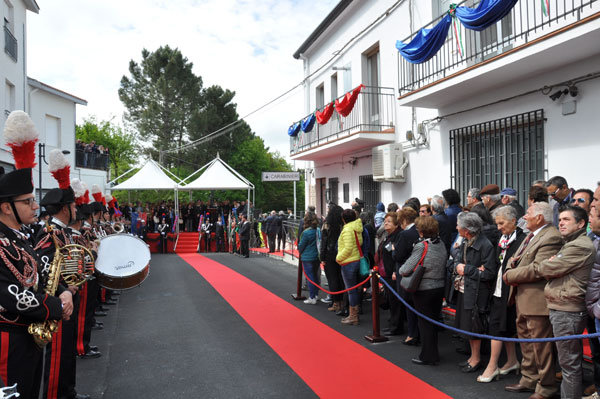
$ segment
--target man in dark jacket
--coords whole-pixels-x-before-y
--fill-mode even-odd
[[[277,251],[281,250],[283,251],[285,247],[286,239],[285,228],[283,224],[286,219],[287,221],[287,217],[284,212],[285,211],[280,211],[277,220],[278,229],[276,241]]]
[[[525,212],[524,208],[519,203],[517,199],[517,191],[512,188],[507,187],[503,189],[500,193],[501,199],[502,204],[511,206],[516,209],[517,215],[517,220],[524,216]]]
[[[449,221],[447,216],[444,211],[444,199],[440,196],[436,195],[432,197],[431,206],[432,211],[434,219],[438,222],[439,228],[439,234],[440,238],[445,245],[449,254],[451,243],[452,245],[451,236],[451,231]]]
[[[276,237],[278,232],[277,217],[274,209],[269,216],[266,221],[266,227],[268,239],[269,253],[275,252]]]
[[[404,207],[399,213],[399,225],[403,229],[399,234],[397,245],[393,245],[393,251],[392,256],[395,263],[395,270],[392,277],[396,282],[398,293],[411,304],[410,294],[400,287],[401,276],[398,271],[399,269],[411,255],[414,243],[418,241],[419,235],[414,224],[418,214],[412,207]],[[405,307],[398,301],[390,301],[390,325],[395,326],[397,331],[401,330],[402,321],[406,316],[407,322],[408,334],[405,343],[409,345],[413,345],[417,343],[419,337],[418,330],[418,322],[417,317],[414,313],[405,311]]]
[[[242,214],[239,229],[240,244],[241,250],[241,255],[248,259],[249,256],[249,249],[250,231],[251,227],[249,223],[245,214]]]

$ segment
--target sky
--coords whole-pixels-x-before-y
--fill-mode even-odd
[[[238,106],[238,114],[243,117],[302,81],[302,61],[294,59],[292,55],[340,0],[53,0],[37,0],[40,10],[40,14],[28,13],[28,76],[88,101],[88,106],[77,106],[77,123],[89,116],[121,124],[124,108],[118,97],[118,89],[123,75],[129,76],[128,67],[130,60],[140,62],[142,49],[153,51],[164,45],[179,49],[194,65],[193,72],[203,78],[204,87],[215,85],[237,92],[234,101]],[[289,159],[288,126],[305,116],[301,89],[296,89],[292,94],[246,120],[254,131],[263,138],[267,146]]]

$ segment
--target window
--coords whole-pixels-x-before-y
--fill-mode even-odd
[[[338,77],[337,73],[336,73],[331,76],[331,101],[333,101],[337,99],[338,97]]]
[[[325,96],[324,85],[322,84],[316,88],[316,100],[315,98],[316,104],[316,108],[319,109],[323,108],[325,104]]]
[[[473,187],[480,188],[488,184],[496,184],[502,188],[507,187],[513,188],[517,191],[518,199],[521,204],[526,203],[528,191],[533,181],[544,177],[544,117],[542,109],[457,129],[450,131],[451,178],[452,186],[461,194],[461,198],[465,199],[469,189]]]
[[[338,203],[339,195],[339,182],[338,178],[329,178],[330,201],[336,204],[340,204]]]
[[[344,93],[348,92],[353,89],[352,84],[352,74],[351,63],[348,63],[343,67],[344,69],[343,81],[344,85]]]
[[[15,96],[16,94],[15,87],[10,81],[6,80],[5,81],[5,117],[7,117],[10,112],[14,110],[15,110],[15,106],[16,100]]]
[[[360,198],[365,202],[364,211],[371,212],[375,213],[377,203],[380,202],[380,193],[381,183],[373,181],[373,175],[364,175],[359,177],[359,184]]]
[[[379,45],[377,44],[370,48],[367,52],[363,53],[363,80],[367,87],[363,95],[364,100],[362,104],[365,121],[367,121],[369,125],[380,125],[380,98],[379,94],[380,80],[380,58]]]
[[[348,203],[350,202],[349,197],[349,183],[344,183],[343,186],[343,201],[344,203]]]
[[[45,125],[45,144],[52,147],[59,148],[60,146],[60,119],[46,114]]]

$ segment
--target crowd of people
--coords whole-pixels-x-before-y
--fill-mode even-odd
[[[96,143],[93,139],[90,143],[85,143],[81,140],[77,138],[75,147],[76,151],[76,165],[81,167],[95,169],[108,169],[110,153],[109,148],[102,145],[96,145]]]
[[[341,323],[358,325],[362,299],[367,295],[364,287],[354,288],[364,277],[360,271],[361,258],[368,259],[371,266],[376,265],[384,284],[384,307],[389,309],[384,335],[405,335],[404,345],[421,345],[421,353],[411,361],[420,365],[437,365],[440,360],[438,348],[438,327],[407,309],[405,302],[430,319],[440,320],[443,303],[456,310],[455,323],[462,332],[486,334],[496,337],[537,338],[543,341],[514,343],[491,339],[489,359],[485,365],[481,355],[482,340],[466,334],[461,334],[466,345],[456,350],[469,356],[457,365],[462,373],[478,373],[474,381],[488,383],[510,373],[521,374],[519,383],[504,386],[506,391],[531,393],[530,399],[550,398],[560,393],[560,398],[599,398],[596,389],[600,389],[600,339],[589,339],[594,367],[594,385],[583,386],[583,345],[580,339],[548,341],[544,339],[600,331],[600,182],[595,190],[570,188],[565,178],[556,175],[547,181],[536,181],[528,191],[527,209],[517,202],[517,191],[509,187],[501,188],[494,184],[468,190],[467,205],[461,206],[460,195],[453,189],[448,189],[422,203],[418,198],[410,198],[403,205],[378,203],[376,215],[363,211],[363,204],[357,199],[348,210],[331,203],[324,221],[319,219],[312,208],[307,209],[299,235],[298,249],[308,281],[309,297],[304,303],[313,305],[318,303],[321,262],[331,292],[349,291],[345,294],[335,294],[321,300],[332,303],[328,309],[344,316]],[[504,347],[506,354],[504,364],[498,364]],[[520,348],[521,358],[517,356],[517,344]]]

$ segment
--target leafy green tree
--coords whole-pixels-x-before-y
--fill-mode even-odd
[[[141,64],[131,60],[129,66],[130,77],[122,76],[119,92],[119,98],[126,107],[125,118],[136,127],[142,139],[151,140],[152,146],[149,151],[156,159],[157,151],[171,149],[182,145],[189,137],[192,121],[197,119],[204,104],[202,93],[202,78],[194,74],[192,70],[193,64],[177,49],[172,49],[168,45],[151,52],[143,48]]]
[[[97,145],[101,145],[109,149],[109,158],[112,175],[116,177],[130,168],[135,163],[137,155],[138,148],[134,134],[124,132],[122,128],[111,121],[97,121],[95,116],[85,118],[81,125],[76,125],[76,137],[86,143],[90,143],[91,141],[95,141]]]
[[[255,207],[264,211],[277,210],[285,210],[288,208],[293,208],[293,182],[262,182],[262,171],[292,171],[291,166],[277,153],[273,153],[269,152],[269,148],[265,147],[263,139],[259,137],[255,137],[240,144],[237,148],[235,153],[231,156],[230,165],[255,185],[255,190],[256,200]],[[298,209],[304,209],[304,185],[302,179],[297,185],[297,205]],[[233,199],[244,199],[247,195],[238,193]]]

